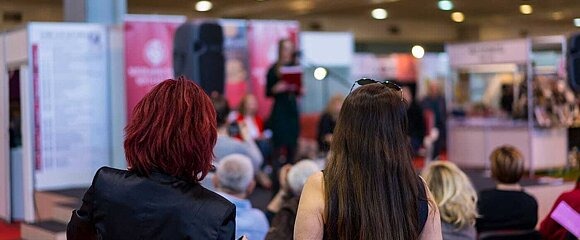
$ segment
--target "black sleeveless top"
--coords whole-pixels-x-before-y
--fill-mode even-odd
[[[428,207],[428,200],[426,195],[426,191],[423,182],[423,181],[418,175],[418,189],[419,193],[418,198],[418,207],[417,205],[418,218],[419,224],[418,222],[419,229],[418,234],[421,234],[422,230],[423,230],[427,220],[429,208]],[[327,239],[329,238],[325,235],[324,235],[323,239]],[[324,170],[321,171],[324,173]]]

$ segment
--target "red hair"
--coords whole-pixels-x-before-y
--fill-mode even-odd
[[[159,170],[168,174],[187,180],[197,182],[202,180],[212,167],[213,151],[217,136],[216,123],[216,114],[210,99],[198,85],[184,77],[180,77],[176,80],[168,79],[158,84],[139,102],[133,110],[133,117],[125,128],[126,134],[124,144],[126,157],[130,170],[146,176],[154,169]]]

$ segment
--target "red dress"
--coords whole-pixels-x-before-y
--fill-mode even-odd
[[[566,239],[566,235],[568,234],[568,231],[550,217],[550,216],[556,207],[561,201],[565,201],[568,205],[578,212],[580,212],[580,181],[576,185],[574,190],[561,194],[556,201],[552,208],[550,212],[542,222],[539,231],[543,238],[544,239],[557,240]]]

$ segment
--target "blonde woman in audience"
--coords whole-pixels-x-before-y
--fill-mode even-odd
[[[425,180],[434,197],[440,211],[442,226],[443,240],[470,240],[476,238],[476,231],[474,227],[477,215],[477,195],[472,184],[467,176],[454,164],[450,162],[436,161],[426,167],[421,174]]]

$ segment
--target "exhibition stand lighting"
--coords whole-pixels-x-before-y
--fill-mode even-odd
[[[564,19],[564,13],[561,11],[557,11],[552,13],[552,18],[555,20],[560,20]]]
[[[453,12],[451,15],[451,19],[455,22],[460,23],[464,21],[465,19],[465,17],[463,13],[461,12]]]
[[[198,1],[195,5],[195,10],[201,12],[206,12],[212,9],[213,5],[212,2],[208,1]]]
[[[452,10],[454,6],[452,2],[449,0],[441,0],[439,1],[438,2],[438,8],[441,10],[447,11]]]
[[[580,18],[575,18],[573,21],[575,26],[578,27],[580,27]]]
[[[532,14],[533,10],[532,6],[528,4],[523,4],[519,6],[520,11],[522,14],[527,15]]]
[[[386,9],[381,8],[377,8],[373,10],[372,9],[371,15],[374,19],[381,20],[386,19],[388,17],[388,13]]]

